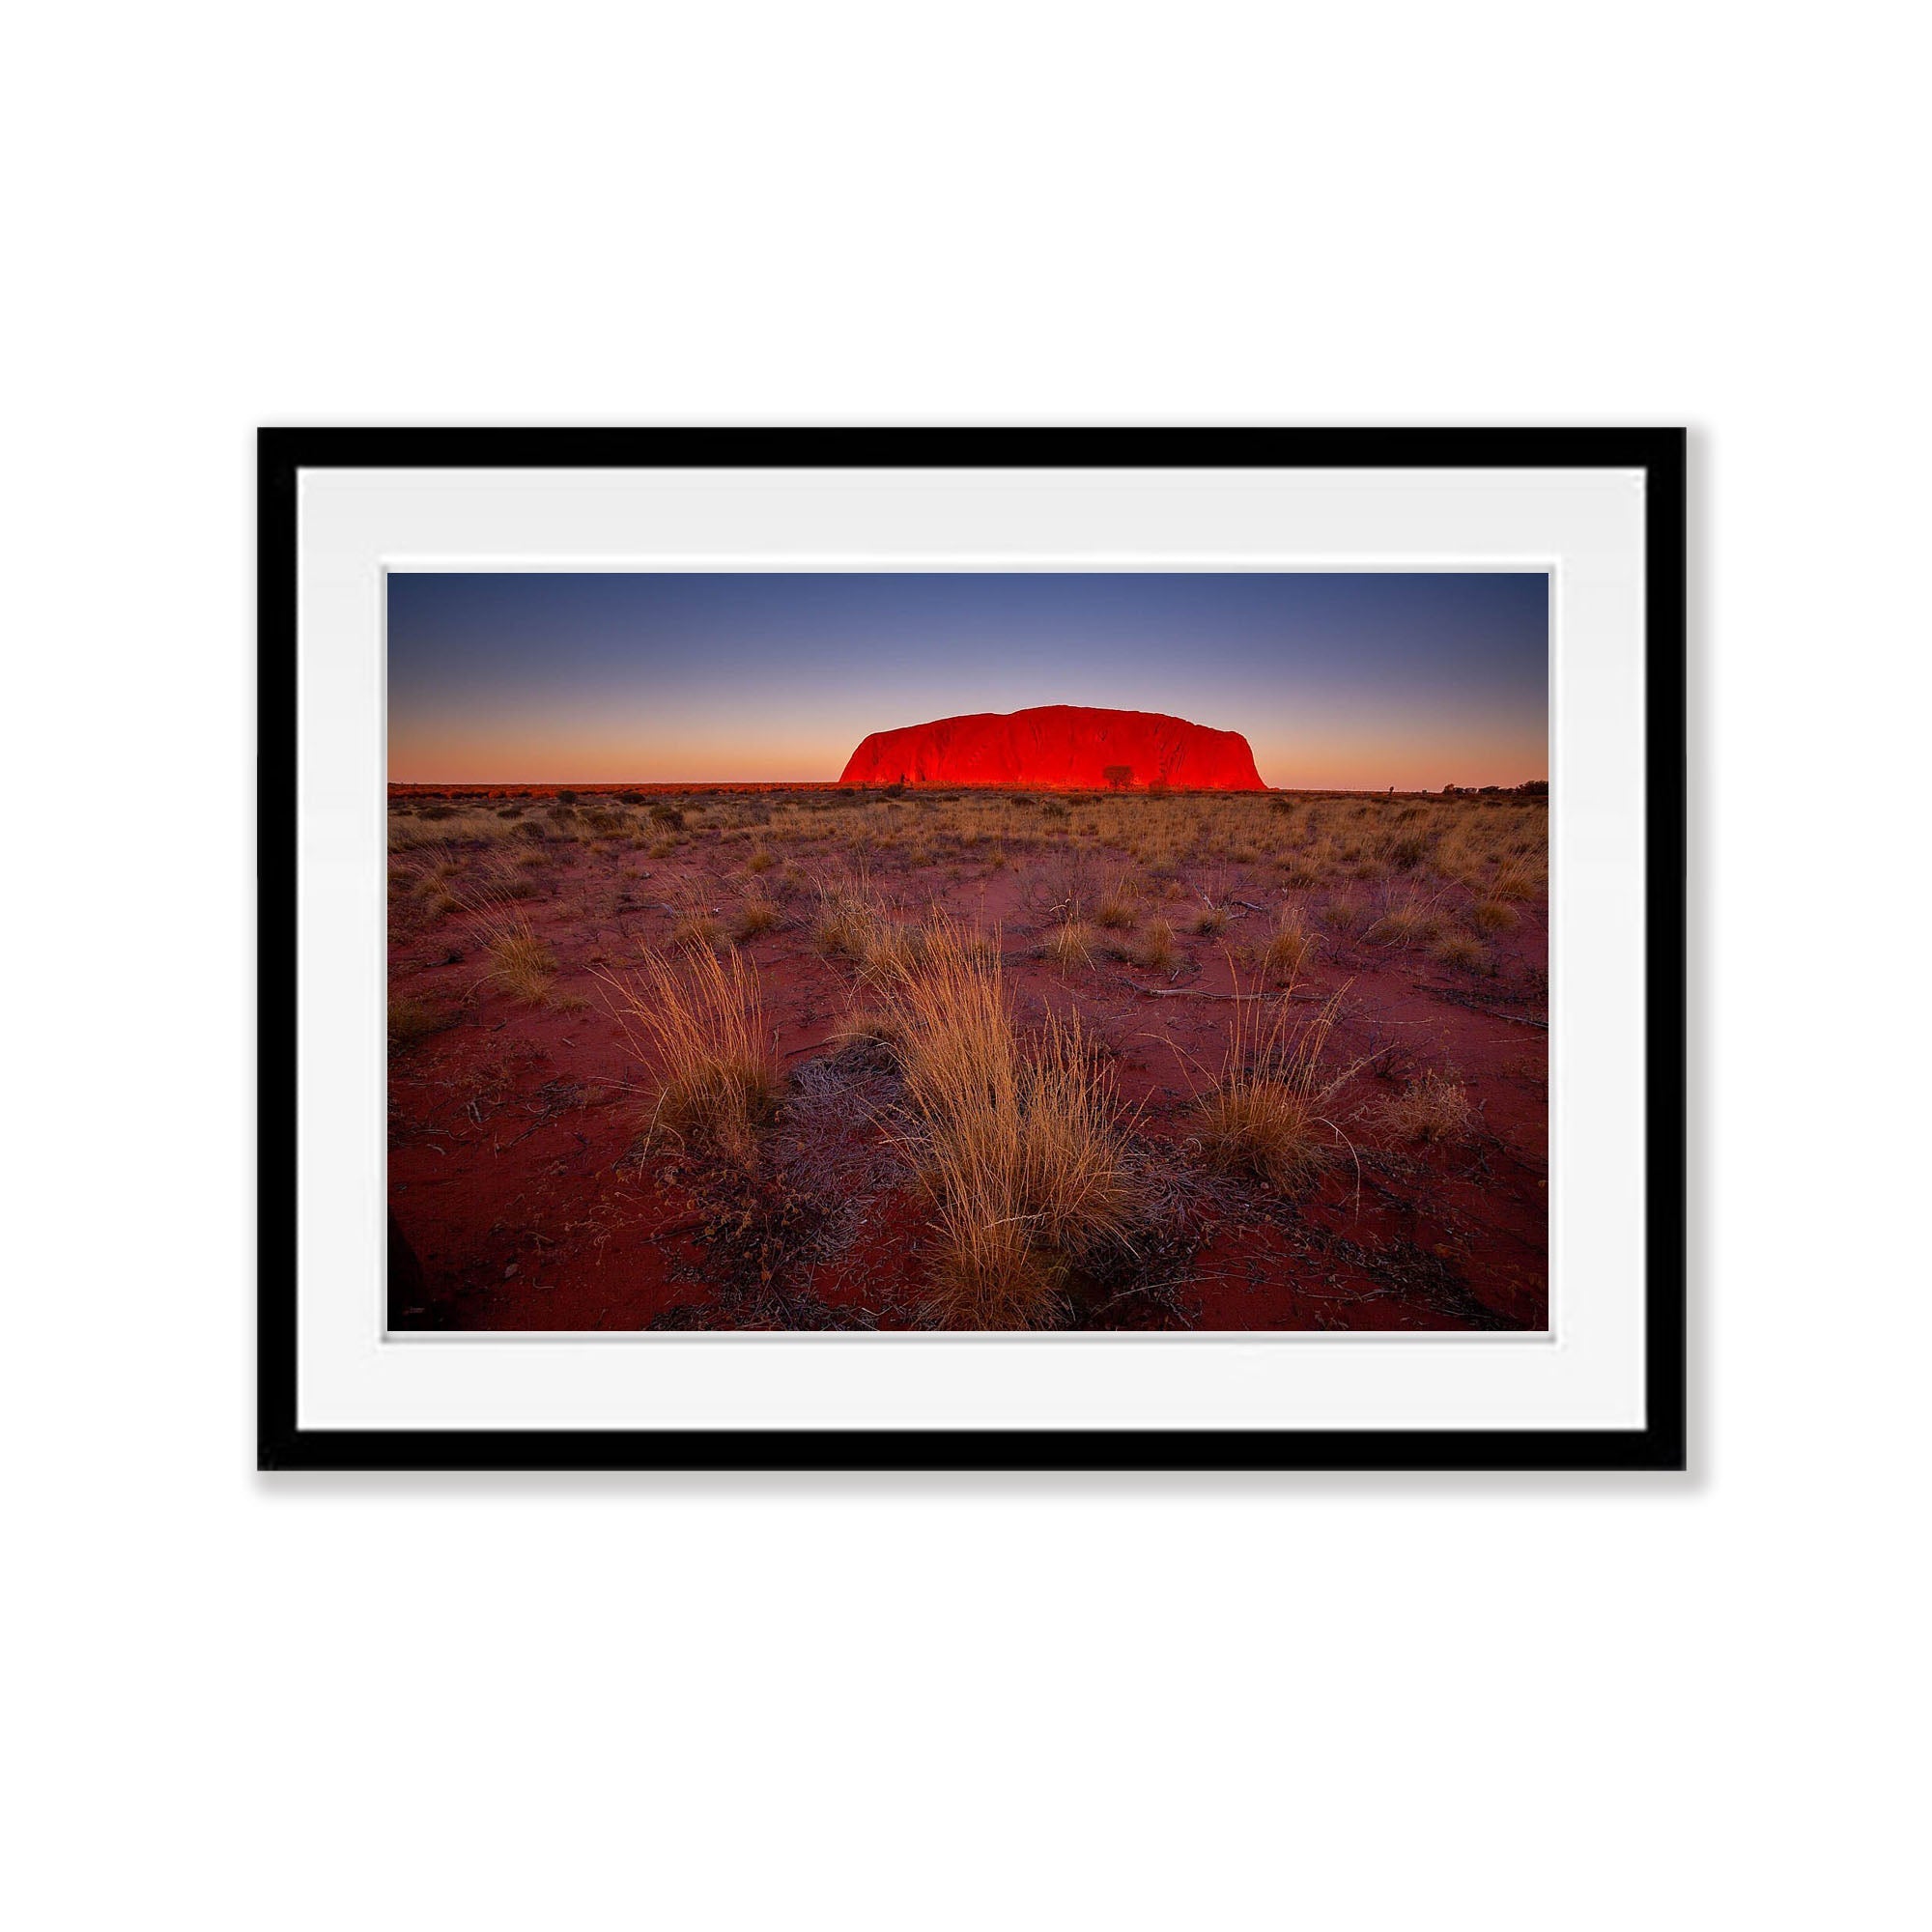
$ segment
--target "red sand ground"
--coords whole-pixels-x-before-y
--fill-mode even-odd
[[[750,849],[699,834],[662,862],[622,846],[573,847],[546,892],[520,905],[561,964],[553,1008],[522,1006],[485,983],[486,954],[460,909],[391,939],[390,998],[427,1001],[447,1026],[391,1054],[390,1211],[422,1267],[421,1284],[391,1271],[392,1328],[635,1329],[649,1326],[904,1326],[916,1323],[927,1215],[875,1116],[891,1103],[891,1070],[828,1051],[828,1036],[856,1005],[853,970],[811,950],[812,894],[790,900],[787,924],[749,942],[791,1087],[755,1179],[643,1148],[644,1078],[604,1005],[595,974],[668,939],[673,904],[696,891],[728,922],[743,882],[725,871]],[[1311,1197],[1285,1201],[1253,1181],[1208,1173],[1199,1161],[1191,1101],[1222,1060],[1231,1013],[1231,965],[1225,949],[1264,938],[1273,907],[1295,895],[1261,867],[1210,867],[1231,924],[1219,940],[1185,933],[1203,882],[1167,906],[1181,962],[1172,976],[1111,960],[1068,976],[1032,957],[1043,873],[1068,856],[1051,847],[998,872],[973,863],[897,871],[873,862],[873,886],[1003,928],[1005,976],[1021,1016],[1071,1009],[1115,1057],[1121,1094],[1150,1150],[1159,1204],[1131,1274],[1073,1285],[1077,1325],[1213,1329],[1534,1327],[1547,1325],[1547,916],[1540,905],[1493,942],[1497,972],[1486,978],[1331,935],[1299,991],[1349,990],[1331,1057],[1378,1056],[1337,1105],[1363,1107],[1427,1067],[1460,1076],[1481,1117],[1478,1136],[1463,1147],[1394,1146],[1356,1119],[1347,1124],[1353,1148]],[[1310,910],[1368,887],[1300,894]],[[1089,854],[1101,875],[1121,868],[1118,854]]]

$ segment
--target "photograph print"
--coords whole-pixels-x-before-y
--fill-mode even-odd
[[[389,573],[387,577],[387,1324],[390,1331],[836,1332],[857,1335],[1543,1331],[1548,1329],[1548,576],[1541,571]]]

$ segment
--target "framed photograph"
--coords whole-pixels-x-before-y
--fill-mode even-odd
[[[272,430],[259,435],[261,1050],[258,1458],[263,1468],[1682,1468],[1686,1451],[1684,1181],[1685,443],[1681,430]]]

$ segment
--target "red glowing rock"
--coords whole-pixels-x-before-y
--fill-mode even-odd
[[[872,733],[854,752],[839,778],[842,784],[1012,785],[1055,789],[1146,788],[1155,781],[1177,789],[1264,789],[1247,741],[1236,731],[1209,728],[1166,714],[1051,704],[1006,714],[975,714]]]

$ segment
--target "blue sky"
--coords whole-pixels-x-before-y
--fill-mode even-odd
[[[1415,788],[1547,778],[1548,590],[1544,574],[392,574],[388,582],[390,779],[403,782],[665,782],[836,779],[848,753],[867,732],[961,713],[1062,702],[1161,711],[1247,735],[1264,781],[1274,785]]]

